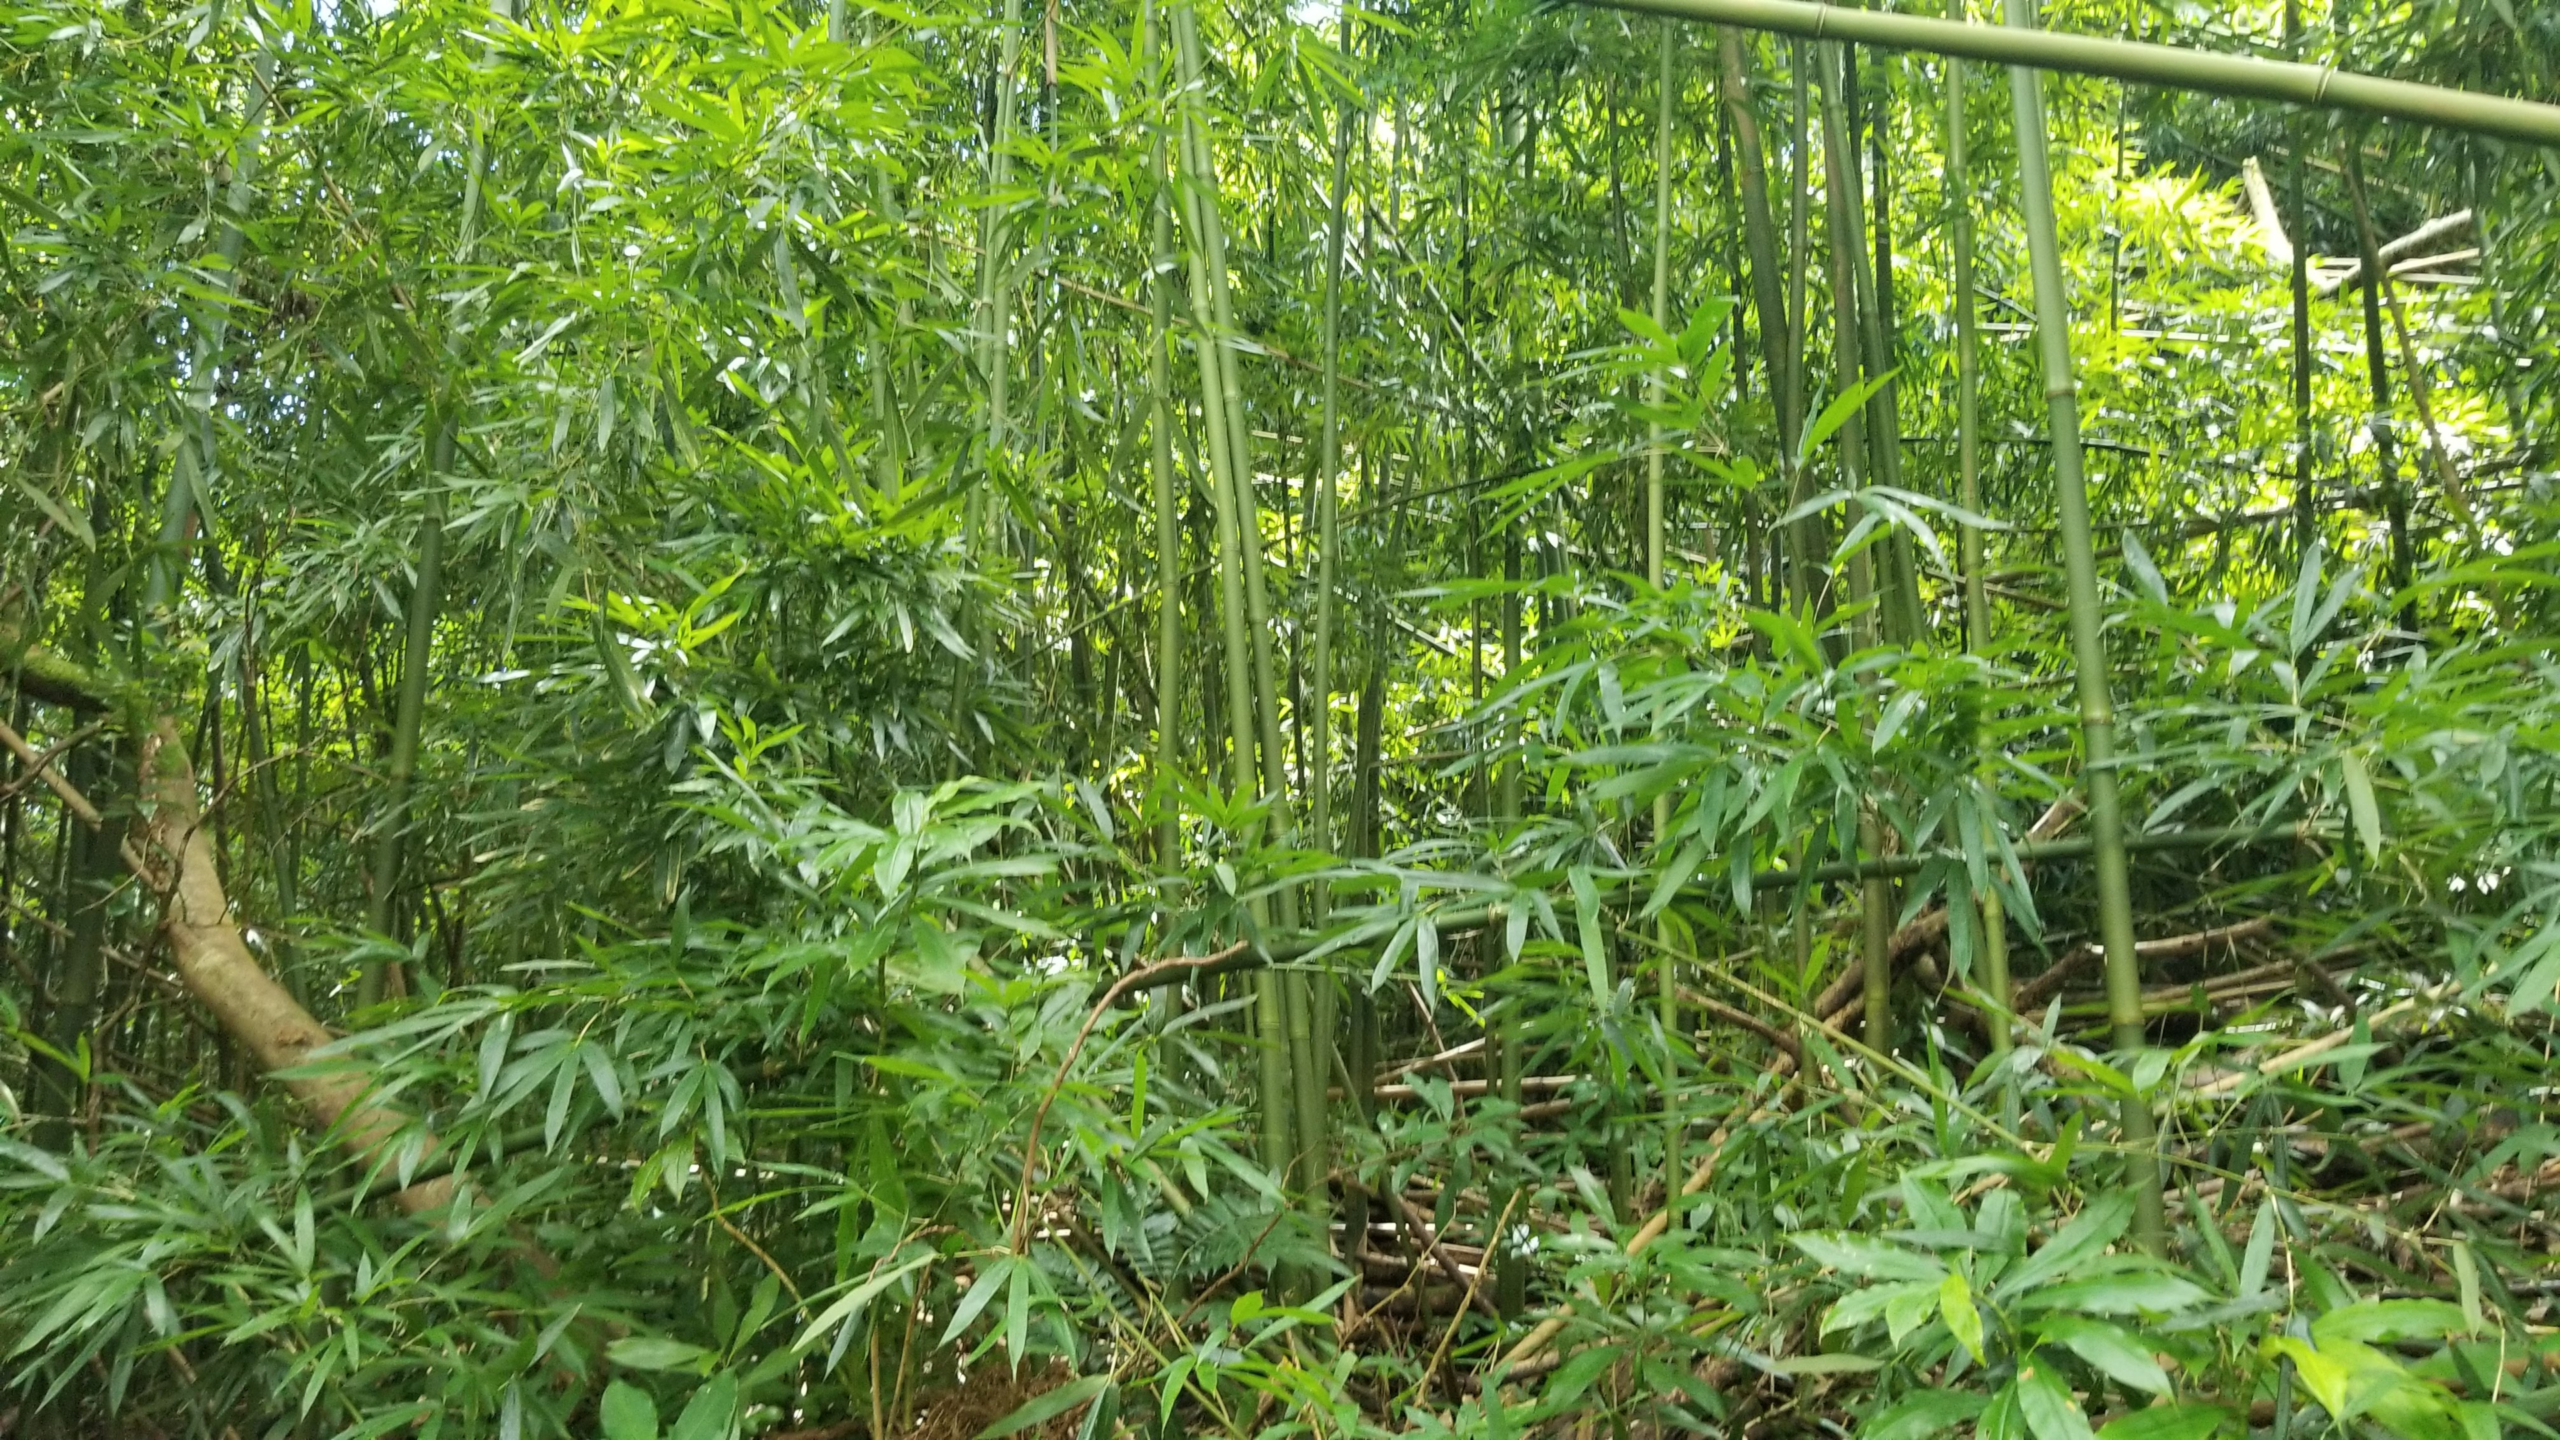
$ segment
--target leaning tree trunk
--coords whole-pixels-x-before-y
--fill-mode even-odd
[[[165,888],[163,928],[179,978],[229,1034],[311,1111],[317,1121],[369,1165],[394,1171],[421,1163],[438,1149],[437,1139],[401,1110],[372,1098],[374,1076],[363,1065],[313,1066],[312,1054],[333,1041],[330,1033],[257,963],[233,920],[212,841],[199,813],[196,777],[171,718],[162,717],[143,740],[139,762],[141,795],[145,806],[134,856],[149,872],[144,879]],[[396,1201],[411,1214],[439,1208],[451,1198],[454,1183],[448,1175],[399,1190]]]

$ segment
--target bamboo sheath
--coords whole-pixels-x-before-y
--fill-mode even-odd
[[[2415,122],[2542,146],[2560,147],[2560,106],[2353,73],[2310,64],[2213,53],[2178,46],[1890,14],[1802,0],[1574,0],[1579,3],[1803,37],[1939,54],[2043,70],[2091,75],[2193,92],[2278,101]]]

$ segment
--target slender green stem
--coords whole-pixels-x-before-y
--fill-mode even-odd
[[[992,83],[996,101],[987,151],[988,203],[981,220],[977,322],[980,362],[987,390],[982,479],[991,480],[1000,473],[1009,444],[1011,295],[1009,249],[1009,206],[1004,196],[1012,177],[1012,148],[1017,114],[1013,77],[1018,64],[1021,36],[1021,0],[1006,0],[998,37],[998,53]],[[968,549],[976,555],[986,522],[987,486],[983,483],[970,491],[964,517]]]
[[[1786,400],[1789,383],[1787,353],[1790,328],[1777,255],[1777,238],[1768,189],[1762,136],[1750,95],[1750,82],[1741,34],[1728,26],[1718,33],[1723,98],[1733,129],[1752,296],[1759,327],[1764,364],[1771,396],[1778,398],[1779,428],[1775,441],[1780,473],[1784,474],[1795,447],[1795,418]]]
[[[1205,74],[1194,8],[1186,3],[1171,12],[1183,97],[1188,202],[1193,223],[1194,312],[1201,325],[1205,428],[1213,438],[1213,455],[1224,456],[1217,477],[1225,545],[1220,568],[1226,603],[1228,692],[1236,751],[1234,769],[1238,796],[1253,792],[1255,720],[1260,721],[1262,795],[1270,803],[1273,838],[1286,842],[1289,832],[1286,761],[1271,644],[1271,612],[1264,583],[1259,517],[1244,407],[1217,176],[1201,105]],[[1275,1171],[1293,1173],[1304,1187],[1322,1176],[1322,1093],[1331,1067],[1314,1064],[1311,1003],[1303,977],[1257,976],[1257,1009],[1261,1046],[1265,1160]],[[1285,889],[1277,896],[1276,919],[1284,930],[1297,927],[1296,896]]]
[[[2383,494],[2390,527],[2391,576],[2394,589],[2406,592],[2415,574],[2415,548],[2406,489],[2401,480],[2392,391],[2382,330],[2381,289],[2388,274],[2368,217],[2362,217],[2357,228],[2363,280],[2361,293],[2365,348],[2371,404],[2368,425],[2375,456],[2377,485]],[[2345,147],[2344,168],[2353,202],[2362,210],[2363,190],[2360,137],[2352,137]],[[2402,612],[2402,628],[2415,629],[2414,602]]]
[[[1196,143],[1196,65],[1180,44],[1190,13],[1186,6],[1173,12],[1185,99],[1180,123],[1181,195],[1191,239],[1187,254],[1202,397],[1202,430],[1209,459],[1221,606],[1225,703],[1230,734],[1229,785],[1239,799],[1255,793],[1252,673],[1246,629],[1248,623],[1243,574],[1246,552],[1233,475],[1236,464],[1224,401],[1224,366],[1231,358],[1218,336],[1212,274],[1217,258],[1211,247],[1214,182],[1199,169],[1202,147]],[[1286,1006],[1282,977],[1265,972],[1254,980],[1261,1139],[1264,1164],[1275,1172],[1287,1170],[1292,1154]]]
[[[404,871],[426,697],[432,671],[435,627],[441,608],[446,519],[445,484],[454,467],[460,421],[458,388],[448,379],[444,393],[433,402],[425,504],[417,534],[413,585],[404,616],[402,658],[383,802],[376,819],[366,926],[376,936],[389,936],[394,930],[397,899]],[[474,249],[488,155],[486,115],[475,115],[456,245],[456,265],[467,265]],[[371,1005],[382,999],[387,971],[381,959],[368,959],[358,971],[358,1005]],[[459,324],[446,335],[446,369],[449,378],[462,368]],[[494,7],[501,18],[512,16],[512,0],[502,0]],[[495,47],[484,46],[480,64],[487,67]]]
[[[1333,642],[1337,606],[1338,496],[1341,474],[1340,388],[1342,313],[1351,153],[1357,110],[1346,99],[1337,118],[1327,241],[1327,265],[1323,298],[1322,434],[1316,502],[1319,553],[1311,712],[1307,718],[1311,758],[1308,782],[1312,838],[1317,847],[1331,849],[1339,843],[1333,829],[1331,708],[1333,691]],[[1350,10],[1343,10],[1344,48],[1349,49]],[[1322,896],[1318,896],[1313,918],[1322,919]]]
[[[1825,186],[1827,245],[1830,263],[1833,358],[1837,390],[1846,391],[1864,381],[1858,313],[1861,288],[1857,279],[1860,230],[1850,203],[1851,183],[1846,172],[1857,164],[1843,115],[1839,46],[1825,46],[1820,102]],[[1865,415],[1852,409],[1837,433],[1842,489],[1863,489],[1869,474]],[[1860,606],[1855,639],[1862,647],[1877,641],[1869,544],[1849,556],[1852,600]]]
[[[2319,539],[2319,507],[2316,495],[2309,280],[2309,217],[2305,201],[2303,147],[2298,125],[2287,161],[2287,202],[2292,230],[2288,268],[2291,300],[2292,394],[2295,424],[2295,540],[2297,564],[2311,554]],[[2286,0],[2285,35],[2289,55],[2298,61],[2302,42],[2299,0]]]
[[[1865,466],[1870,482],[1890,488],[1900,489],[1900,427],[1898,388],[1885,319],[1890,299],[1883,286],[1890,277],[1872,264],[1866,243],[1868,210],[1860,160],[1865,126],[1853,47],[1840,46],[1842,84],[1838,93],[1845,147],[1839,168],[1845,208],[1844,242],[1855,299],[1857,341],[1868,378],[1884,380],[1865,406]],[[1920,617],[1914,568],[1903,532],[1894,529],[1873,548],[1880,573],[1876,579],[1882,638],[1897,645],[1915,645],[1920,638]]]
[[[1654,212],[1653,276],[1651,316],[1658,329],[1669,329],[1669,247],[1671,230],[1674,69],[1678,27],[1665,22],[1660,32],[1655,168],[1656,188]],[[1665,462],[1662,425],[1657,419],[1648,426],[1645,561],[1647,583],[1658,590],[1665,582]],[[1658,410],[1665,402],[1667,378],[1658,367],[1648,378],[1648,403]]]
[[[1158,840],[1158,866],[1169,871],[1178,867],[1183,854],[1175,781],[1179,771],[1178,738],[1184,643],[1181,603],[1181,531],[1173,443],[1174,413],[1170,372],[1170,342],[1174,281],[1172,192],[1166,141],[1160,129],[1154,140],[1151,170],[1159,185],[1152,201],[1152,264],[1148,375],[1150,406],[1150,462],[1157,562],[1157,727],[1154,770],[1157,803],[1162,809]],[[1144,15],[1142,48],[1149,75],[1159,74],[1156,13],[1151,2]]]
[[[1651,313],[1655,326],[1668,332],[1670,312],[1670,254],[1677,26],[1665,21],[1660,36],[1655,163],[1656,184]],[[1665,479],[1664,428],[1658,419],[1648,425],[1646,579],[1657,591],[1665,582]],[[1667,962],[1661,970],[1660,1013],[1665,1034],[1677,1034],[1679,1021],[1676,976]],[[1667,795],[1655,798],[1652,816],[1652,841],[1659,850],[1670,831],[1671,804]],[[1666,404],[1667,377],[1658,366],[1648,378],[1648,403],[1658,411]]]
[[[1790,167],[1787,362],[1780,409],[1788,479],[1787,504],[1793,509],[1813,494],[1810,470],[1800,454],[1809,383],[1810,324],[1808,306],[1809,280],[1812,271],[1810,79],[1813,59],[1804,41],[1790,42]],[[1817,614],[1823,606],[1827,581],[1823,520],[1817,515],[1804,515],[1795,522],[1788,538],[1796,566],[1793,578],[1795,602]]]
[[[2102,619],[2084,471],[2069,325],[2051,187],[2041,76],[2033,68],[2013,67],[2011,74],[2039,347],[2044,373],[2067,587],[2069,627],[2081,713],[2089,835],[2093,843],[2109,1014],[2118,1050],[2131,1053],[2146,1043],[2114,750],[2112,698],[2100,628]],[[2136,1237],[2155,1254],[2165,1249],[2161,1177],[2154,1120],[2147,1100],[2136,1096],[2124,1102],[2122,1124],[2128,1155],[2128,1180],[2137,1197]],[[2003,0],[2007,24],[2022,31],[2034,26],[2032,0]]]
[[[1947,223],[1952,254],[1951,285],[1957,316],[1957,390],[1959,503],[1970,514],[1985,514],[1980,475],[1979,377],[1979,323],[1972,227],[1965,61],[1951,57],[1946,64]],[[2012,993],[2003,901],[1997,887],[1985,887],[1976,897],[1982,932],[1985,992],[1997,1007],[1990,1043],[1994,1054],[2006,1054],[2012,1043],[2009,1015]],[[1984,532],[1968,524],[1959,531],[1959,562],[1964,575],[1967,647],[1978,656],[1994,653],[1992,620],[1985,583]],[[1984,845],[1992,844],[1995,819],[1987,806],[1981,818]],[[1949,0],[1952,15],[1962,18],[1965,0]],[[1994,758],[1986,744],[1983,760],[1987,776]]]
[[[260,165],[266,118],[276,81],[275,52],[262,48],[252,62],[250,81],[243,102],[243,136],[231,159],[231,180],[225,191],[223,220],[214,250],[220,261],[212,279],[219,298],[196,331],[181,425],[169,483],[164,493],[157,541],[145,566],[140,616],[148,632],[161,634],[185,571],[191,522],[211,523],[211,489],[219,468],[214,417],[218,375],[230,317],[229,301],[237,292],[246,235],[240,223],[251,202]]]

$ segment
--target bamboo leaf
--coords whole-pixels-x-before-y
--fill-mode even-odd
[[[2341,772],[2353,823],[2368,857],[2378,859],[2382,853],[2383,837],[2380,815],[2371,777],[2361,755],[2354,751],[2345,751],[2340,756]]]
[[[1107,1373],[1082,1377],[1037,1396],[976,1433],[975,1440],[995,1440],[1030,1429],[1092,1401],[1112,1385],[1112,1378]]]

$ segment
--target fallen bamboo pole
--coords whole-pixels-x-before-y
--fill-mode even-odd
[[[1797,0],[1576,0],[1585,4],[1802,37],[1961,57],[2038,70],[2082,74],[2197,93],[2276,101],[2450,128],[2539,146],[2560,147],[2560,106],[2347,72],[2323,66],[2119,39],[1943,20]]]

